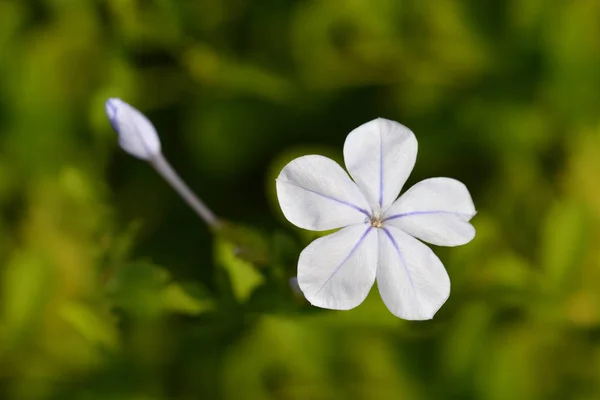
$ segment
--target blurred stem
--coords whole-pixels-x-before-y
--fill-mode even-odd
[[[194,193],[180,177],[161,153],[148,160],[155,169],[173,188],[186,202],[211,228],[219,228],[220,224],[219,221],[215,215]]]

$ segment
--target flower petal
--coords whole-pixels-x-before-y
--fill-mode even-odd
[[[362,303],[368,294],[375,280],[377,261],[377,235],[374,228],[365,224],[361,224],[344,228],[339,231],[316,240],[303,250],[300,256],[298,266],[298,283],[306,298],[312,305],[330,309],[345,310],[353,308]]]
[[[373,209],[383,208],[389,205],[396,199],[414,166],[416,159],[418,144],[413,132],[406,127],[394,121],[379,118],[362,125],[350,132],[345,142],[344,149],[344,157],[346,166],[352,177],[368,199]]]
[[[378,230],[379,248],[379,263],[377,271],[377,283],[382,299],[390,311],[398,317],[409,320],[424,320],[431,319],[448,298],[450,293],[450,280],[442,263],[429,247],[398,229],[394,227],[385,227]]]
[[[282,211],[288,220],[295,225],[301,228],[318,231],[334,229],[358,223],[362,223],[370,216],[368,203],[356,185],[336,162],[326,157],[315,155],[308,155],[293,160],[284,167],[277,179],[277,194]]]
[[[145,160],[149,160],[161,152],[161,146],[159,138],[155,129],[151,122],[141,113],[130,105],[119,99],[111,98],[105,103],[105,109],[109,120],[113,128],[117,133],[119,137],[119,145],[124,150],[135,157]]]
[[[443,246],[455,246],[467,243],[475,237],[475,228],[468,222],[476,213],[473,202],[468,190],[464,184],[451,178],[430,178],[416,184],[407,191],[384,213],[384,224],[397,227],[413,236],[430,243]]]

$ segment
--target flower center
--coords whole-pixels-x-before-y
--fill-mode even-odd
[[[382,226],[382,222],[377,219],[371,219],[370,223],[372,227],[379,228],[383,227]]]
[[[376,228],[380,228],[382,227],[381,214],[379,211],[375,211],[371,216],[370,221],[371,226]]]

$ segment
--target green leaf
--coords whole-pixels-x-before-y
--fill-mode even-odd
[[[231,283],[233,292],[236,298],[239,302],[243,302],[247,301],[254,290],[264,282],[264,277],[253,264],[243,258],[239,254],[239,249],[234,243],[227,241],[222,238],[218,238],[215,243],[216,249],[215,253],[217,264],[226,270],[229,276]]]
[[[169,272],[164,268],[147,263],[136,263],[127,265],[118,269],[108,282],[107,290],[116,305],[131,315],[144,319],[151,319],[160,317],[165,313],[179,313],[191,315],[198,315],[214,308],[213,301],[205,291],[199,290],[194,291],[184,289],[183,285],[171,280]]]
[[[216,233],[220,239],[231,244],[237,258],[256,265],[261,266],[269,264],[271,260],[269,253],[269,243],[263,234],[252,228],[245,226],[234,224],[223,220]]]
[[[170,283],[162,290],[161,294],[162,300],[165,310],[176,313],[186,314],[195,316],[214,309],[216,304],[210,299],[206,298],[200,299],[193,296],[189,293],[180,285],[176,283]]]
[[[65,320],[83,336],[89,341],[103,345],[110,349],[115,349],[118,344],[118,334],[111,321],[107,320],[105,316],[98,315],[92,308],[82,303],[71,302],[64,305],[59,312],[61,317]]]

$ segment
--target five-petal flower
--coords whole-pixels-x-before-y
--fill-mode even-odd
[[[277,194],[283,213],[290,222],[303,229],[321,231],[342,228],[334,233],[315,240],[300,255],[298,265],[298,284],[309,302],[318,307],[342,310],[354,308],[364,301],[376,279],[382,299],[394,315],[409,320],[430,320],[447,299],[450,292],[450,279],[441,261],[421,240],[440,246],[455,246],[465,244],[474,238],[476,229],[468,222],[476,213],[472,199],[465,185],[456,180],[448,178],[431,178],[417,183],[396,200],[415,163],[417,152],[417,141],[411,130],[396,122],[380,118],[361,125],[349,134],[344,144],[344,160],[353,181],[343,169],[331,159],[317,155],[308,155],[295,159],[284,167],[277,179]]]

